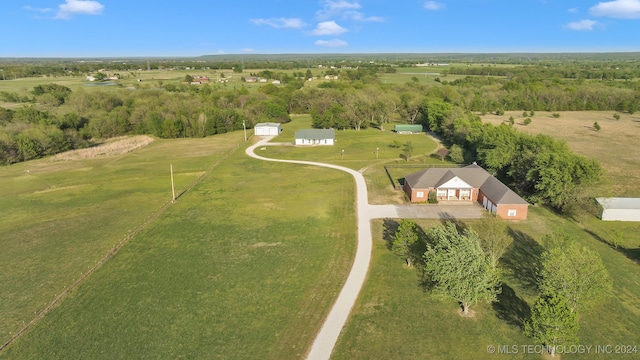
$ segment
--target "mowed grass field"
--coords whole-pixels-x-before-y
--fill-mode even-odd
[[[249,158],[244,153],[244,144],[211,172],[199,185],[183,196],[145,230],[132,240],[48,315],[1,355],[6,359],[141,358],[299,359],[304,356],[345,279],[352,262],[355,249],[354,183],[348,174],[314,167],[269,163]],[[164,144],[166,157],[190,151],[200,140],[213,146],[228,135],[227,143],[234,148],[240,132],[217,137]],[[106,251],[96,251],[92,258],[73,247],[57,254],[60,261],[69,258],[88,259],[70,271],[70,278]],[[29,272],[40,271],[41,263],[35,261],[21,273],[14,275],[17,281],[29,278]],[[92,230],[84,223],[68,223],[67,228],[86,233]],[[109,222],[121,209],[103,210],[101,222]],[[31,295],[43,304],[57,292],[53,288],[49,294]],[[134,185],[131,192],[145,191],[145,183],[127,182]],[[150,158],[142,150],[123,157]],[[49,209],[42,209],[54,221],[58,213]],[[36,228],[31,231],[46,240],[47,234]],[[54,287],[62,289],[69,280],[60,280]],[[205,168],[209,158],[200,159],[199,168]],[[58,176],[74,178],[73,171]],[[29,251],[23,251],[22,257],[30,257]],[[101,207],[100,201],[93,201],[93,206]],[[18,237],[11,242],[19,244],[22,238]],[[123,235],[127,227],[117,227]],[[15,262],[13,267],[21,268],[23,264]],[[83,244],[83,237],[73,242]]]
[[[497,302],[491,305],[479,304],[475,306],[476,316],[472,318],[463,318],[458,315],[459,306],[454,302],[440,302],[421,289],[417,270],[407,268],[402,259],[389,250],[385,238],[385,219],[373,222],[374,241],[373,260],[368,279],[336,348],[332,359],[537,359],[544,358],[539,354],[524,354],[521,345],[536,345],[533,339],[523,336],[522,324],[537,296],[535,281],[538,260],[542,249],[540,242],[544,235],[558,230],[567,231],[578,243],[599,252],[613,281],[614,289],[611,298],[580,317],[579,343],[586,346],[625,344],[640,346],[640,266],[623,251],[617,251],[571,220],[561,218],[545,209],[531,208],[528,221],[509,223],[509,228],[514,237],[514,242],[500,261],[503,286]],[[486,348],[490,346],[517,345],[519,354],[502,355],[489,353]],[[611,359],[613,354],[596,354],[593,349],[590,354],[576,354],[562,355],[561,359]],[[628,244],[637,244],[638,225],[624,224],[623,228]],[[440,221],[420,220],[419,225],[425,230],[434,225],[440,225]],[[461,224],[473,227],[476,221],[464,220]],[[635,358],[635,355],[618,355],[622,358]]]
[[[2,217],[0,224],[0,262],[5,269],[0,276],[0,342],[5,342],[76,279],[102,258],[108,251],[171,199],[171,187],[168,164],[173,163],[177,191],[184,189],[206,170],[212,164],[237,147],[238,135],[224,137],[190,140],[157,140],[146,147],[124,156],[72,161],[54,161],[50,158],[0,167],[0,210]]]
[[[381,164],[401,160],[400,156],[403,152],[401,144],[409,142],[413,145],[412,157],[409,163],[424,163],[431,153],[437,149],[438,144],[425,134],[397,134],[392,131],[394,124],[385,124],[385,132],[375,128],[367,128],[359,131],[349,130],[335,130],[335,146],[270,146],[256,150],[256,154],[268,157],[324,162],[343,166],[357,170],[377,164]],[[301,129],[312,129],[311,118],[307,115],[292,115],[293,121],[282,125],[282,133],[270,141],[294,144],[294,133]],[[395,143],[400,144],[400,147],[391,147]]]

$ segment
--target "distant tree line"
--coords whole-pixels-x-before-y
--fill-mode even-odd
[[[28,95],[5,92],[0,94],[4,102],[29,103],[25,108],[0,111],[0,163],[7,164],[31,159],[87,145],[90,140],[128,134],[148,134],[163,138],[207,136],[242,129],[243,122],[249,127],[262,121],[288,122],[290,114],[309,114],[316,128],[350,128],[358,130],[368,127],[383,129],[391,123],[422,124],[441,135],[459,161],[476,161],[494,173],[530,201],[547,204],[561,211],[566,211],[573,207],[585,187],[597,181],[602,171],[597,163],[571,153],[565,144],[543,135],[533,136],[516,132],[511,126],[482,124],[476,113],[491,112],[503,115],[505,110],[524,110],[529,119],[537,110],[607,110],[634,113],[640,103],[640,82],[562,79],[541,79],[537,68],[518,67],[518,75],[502,78],[479,76],[470,76],[450,82],[430,83],[382,84],[378,77],[383,67],[369,64],[350,68],[325,68],[325,73],[337,74],[340,79],[313,83],[308,87],[300,76],[285,76],[283,85],[265,84],[253,93],[243,87],[232,89],[218,85],[161,84],[162,89],[110,90],[90,92],[80,91],[73,92],[63,86],[52,84],[39,85]],[[259,76],[278,77],[285,73],[274,69],[260,71]]]
[[[89,146],[91,139],[101,139],[128,134],[150,134],[161,138],[202,137],[243,129],[243,122],[248,128],[261,121],[280,122],[290,121],[286,98],[288,93],[295,91],[300,84],[282,87],[267,86],[252,94],[246,89],[223,90],[212,87],[186,87],[193,90],[171,92],[160,90],[127,90],[87,92],[83,91],[72,92],[63,86],[49,84],[36,86],[32,92],[32,104],[12,110],[0,108],[0,164],[4,165],[34,159],[64,151]]]

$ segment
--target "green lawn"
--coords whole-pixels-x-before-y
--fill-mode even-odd
[[[392,124],[387,124],[385,132],[374,128],[363,129],[359,131],[351,130],[336,130],[336,141],[334,146],[301,146],[293,147],[289,146],[271,147],[256,150],[257,154],[268,157],[322,162],[345,166],[356,170],[373,165],[398,161],[403,149],[392,147],[395,141],[402,144],[410,141],[413,147],[412,157],[409,162],[420,164],[431,161],[429,156],[437,147],[437,143],[425,134],[397,134],[389,129],[393,128]],[[271,141],[277,142],[294,143],[294,133],[300,129],[312,129],[310,115],[292,115],[293,121],[282,126],[283,132]]]
[[[355,250],[354,183],[348,174],[333,170],[287,164],[270,163],[248,158],[241,149],[222,163],[201,183],[183,197],[148,228],[132,240],[56,308],[3,354],[6,359],[119,358],[149,358],[298,359],[305,354],[347,275]],[[57,258],[84,258],[84,254],[71,247]],[[37,298],[43,303],[58,291]],[[34,262],[26,271],[33,271],[41,265]],[[218,136],[203,140],[215,145]],[[167,151],[178,154],[183,148],[175,147]],[[90,264],[105,251],[97,251]],[[129,156],[142,158],[143,154],[135,153]],[[104,219],[117,215],[108,214],[105,209]],[[87,229],[84,223],[78,230]],[[201,160],[201,167],[209,163]]]
[[[476,318],[463,320],[456,312],[458,308],[454,302],[437,302],[419,288],[417,272],[404,266],[404,262],[386,248],[383,220],[374,222],[375,245],[373,260],[368,280],[346,329],[342,334],[334,354],[334,359],[360,359],[383,358],[406,359],[477,359],[508,358],[540,358],[533,355],[525,356],[521,353],[517,355],[500,356],[487,353],[487,346],[534,344],[533,340],[523,336],[520,327],[530,305],[534,302],[537,295],[535,287],[536,261],[543,248],[538,243],[544,235],[560,229],[570,234],[581,244],[599,252],[614,282],[614,292],[609,300],[581,316],[579,338],[582,345],[608,345],[623,344],[640,345],[640,324],[637,320],[640,315],[640,266],[630,258],[624,250],[617,251],[599,240],[597,233],[607,234],[612,226],[594,219],[586,221],[587,231],[573,221],[560,218],[545,209],[531,208],[529,220],[508,224],[516,240],[501,260],[504,287],[498,302],[492,305],[476,305]],[[636,234],[640,231],[640,226],[636,223],[622,225],[627,241],[625,246],[639,247]],[[612,355],[592,354],[588,356],[564,355],[562,359],[583,358],[610,358]],[[441,222],[423,220],[418,222],[424,229]],[[469,220],[462,223],[472,227],[476,221]]]

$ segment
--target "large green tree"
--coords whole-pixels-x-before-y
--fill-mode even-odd
[[[432,292],[438,298],[458,301],[462,306],[462,312],[464,316],[469,316],[469,307],[481,301],[488,302],[494,302],[498,293],[499,283],[497,272],[490,259],[482,250],[479,237],[474,231],[468,228],[461,233],[453,222],[449,222],[443,226],[433,226],[428,233],[429,241],[424,257],[425,264],[424,269],[424,283]]]
[[[540,273],[540,281],[539,285],[541,293],[548,294],[556,294],[565,298],[571,311],[579,311],[587,309],[604,300],[609,296],[612,288],[611,280],[601,258],[598,253],[585,247],[581,247],[572,239],[565,234],[560,233],[545,237],[544,241],[548,247],[542,255],[542,267]]]
[[[479,224],[476,228],[480,238],[480,243],[483,250],[492,262],[492,266],[496,267],[500,258],[501,258],[513,241],[513,239],[509,234],[506,221],[496,216],[490,212],[485,212]]]
[[[579,326],[576,312],[572,312],[564,297],[557,295],[543,295],[536,301],[531,310],[531,315],[524,325],[524,331],[526,335],[531,337],[546,347],[551,356],[555,356],[556,346],[577,343],[577,334]]]
[[[404,259],[408,267],[412,267],[417,257],[419,259],[418,251],[419,243],[418,227],[414,221],[406,219],[403,219],[395,233],[395,235],[392,244],[392,251]]]
[[[594,160],[575,155],[567,151],[568,152],[545,152],[538,154],[533,163],[533,167],[529,172],[527,176],[530,181],[534,182],[538,197],[560,211],[565,211],[585,196],[586,187],[598,181],[602,173],[602,170],[598,162]]]

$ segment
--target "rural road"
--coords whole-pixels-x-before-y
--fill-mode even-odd
[[[256,159],[275,162],[290,163],[324,167],[347,172],[354,177],[356,184],[356,197],[358,230],[357,249],[354,262],[347,279],[339,295],[315,340],[307,357],[310,360],[325,360],[329,359],[342,329],[355,303],[366,278],[371,258],[372,247],[371,220],[382,218],[480,218],[483,210],[479,207],[447,206],[422,206],[418,207],[409,205],[369,205],[366,182],[362,174],[355,170],[341,166],[316,162],[267,158],[255,154],[254,150],[259,147],[283,145],[279,143],[267,143],[272,137],[264,137],[258,142],[246,149],[246,154]]]

